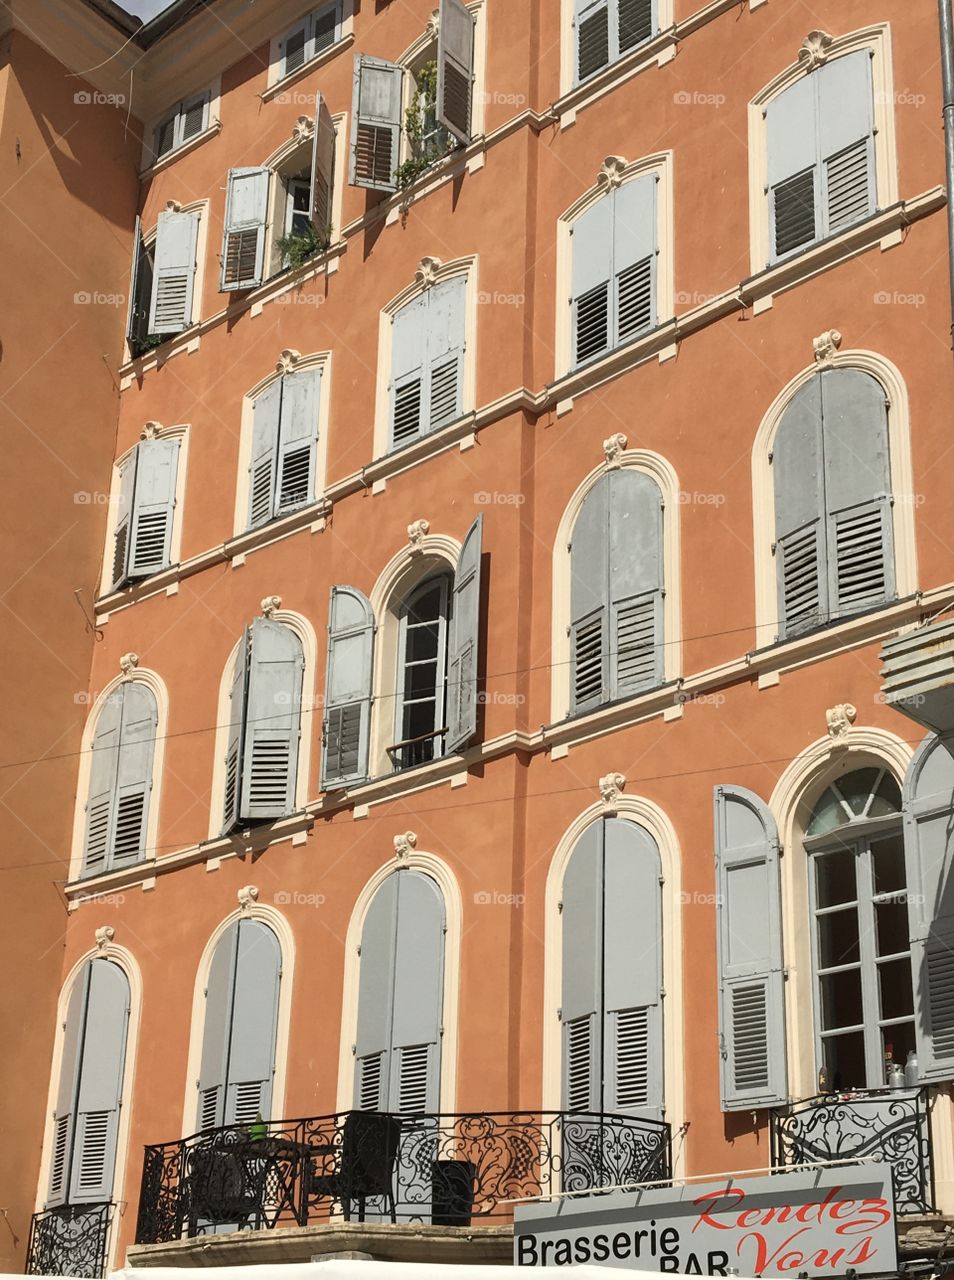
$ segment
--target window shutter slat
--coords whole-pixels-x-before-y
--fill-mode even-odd
[[[307,35],[308,25],[307,20],[299,24],[284,37],[281,43],[282,69],[282,77],[289,75],[303,66],[308,57],[307,50],[308,39]]]
[[[417,437],[423,431],[424,373],[428,316],[428,296],[426,292],[404,306],[394,315],[392,335],[392,373],[391,380],[392,414],[391,434],[393,448]]]
[[[254,1122],[259,1114],[266,1122],[271,1118],[272,1086],[275,1065],[281,962],[281,951],[276,934],[262,922],[252,919],[237,921],[238,932],[225,1095],[224,1124],[249,1124]]]
[[[399,164],[402,118],[403,68],[399,65],[363,55],[355,57],[352,136],[349,180],[351,185],[387,192],[396,190],[396,170]]]
[[[116,528],[114,536],[112,574],[112,585],[114,589],[126,583],[130,561],[130,548],[134,507],[139,450],[138,445],[123,465],[120,475]]]
[[[362,930],[359,975],[358,1012],[355,1051],[356,1058],[355,1097],[362,1110],[386,1110],[390,1080],[394,987],[394,966],[397,926],[398,876],[397,872],[385,879],[372,898]]]
[[[193,299],[199,214],[168,212],[159,214],[154,252],[153,284],[148,327],[149,333],[166,334],[180,332],[192,323]]]
[[[479,651],[482,527],[482,514],[474,521],[464,539],[454,580],[451,641],[448,666],[448,722],[447,751],[461,751],[477,732],[477,690]]]
[[[225,783],[223,833],[227,835],[240,821],[240,796],[243,765],[243,746],[245,738],[248,690],[248,671],[250,644],[250,628],[245,628],[235,659],[230,694],[229,719],[225,766]]]
[[[46,1206],[52,1207],[66,1202],[70,1187],[70,1169],[72,1160],[74,1125],[81,1053],[85,1024],[91,966],[88,961],[74,982],[68,1001],[53,1126],[49,1187]]]
[[[279,430],[276,513],[285,513],[312,502],[315,497],[315,464],[321,379],[320,368],[286,374],[283,380]]]
[[[564,1104],[567,1110],[591,1112],[601,1110],[603,1066],[601,1052],[602,1038],[597,1027],[602,1015],[601,971],[602,967],[602,890],[603,824],[596,823],[586,829],[577,841],[567,867],[563,882],[561,915],[563,943],[561,1010],[564,1044],[563,1056]]]
[[[229,169],[220,281],[220,291],[235,291],[257,287],[262,281],[263,276],[265,231],[268,213],[269,170],[265,168],[237,168]]]
[[[108,696],[99,713],[92,745],[86,819],[86,829],[83,870],[84,875],[96,874],[106,869],[112,838],[123,702],[123,693],[121,687]]]
[[[818,70],[816,78],[820,140],[820,156],[824,180],[823,204],[825,220],[823,234],[831,234],[872,214],[876,207],[876,196],[872,70],[870,52],[863,50],[830,61]]]
[[[316,14],[314,18],[314,30],[312,44],[312,57],[332,46],[338,37],[339,16],[338,11],[338,0],[334,1]]]
[[[659,685],[663,677],[662,595],[663,591],[663,525],[662,494],[650,476],[624,467],[607,475],[610,611],[611,623],[609,669],[609,697],[623,697]]]
[[[90,961],[89,990],[77,1102],[75,1146],[71,1174],[70,1202],[75,1204],[112,1200],[112,1194],[130,998],[128,980],[120,968],[107,959]]]
[[[779,631],[780,637],[794,635],[827,621],[829,610],[827,578],[827,546],[824,519],[824,458],[823,454],[821,382],[816,378],[798,390],[780,421],[773,448]]]
[[[253,528],[270,520],[275,512],[276,475],[283,388],[283,378],[275,379],[254,401],[251,456],[249,470],[249,527]]]
[[[471,111],[474,59],[474,18],[461,0],[440,0],[438,42],[437,121],[463,144],[471,140]]]
[[[608,524],[609,519],[610,489],[609,477],[604,475],[588,493],[574,523],[571,545],[571,601],[570,624],[571,650],[571,710],[579,713],[598,705],[609,697],[610,679],[609,629],[610,615]]]
[[[610,45],[610,16],[608,0],[576,0],[575,20],[577,55],[577,81],[583,81],[608,64],[611,58]]]
[[[787,1101],[786,1051],[778,836],[772,814],[759,798],[742,788],[715,787],[715,832],[716,842],[720,1035],[722,1047],[722,1108],[726,1111],[781,1105]]]
[[[181,142],[186,142],[202,133],[208,126],[208,110],[210,102],[210,93],[206,91],[201,94],[184,102],[181,109]]]
[[[422,429],[436,430],[459,418],[462,412],[463,380],[463,360],[465,337],[466,277],[460,276],[433,286],[427,295],[427,387],[425,395],[426,407]]]
[[[816,72],[801,79],[767,105],[766,123],[772,259],[781,257],[815,238],[817,233],[818,181],[818,128],[815,80]]]
[[[197,1129],[202,1130],[221,1127],[225,1122],[225,1089],[227,1077],[239,922],[235,921],[229,926],[216,945],[211,962],[206,986],[202,1048],[198,1084]]]
[[[142,860],[146,855],[145,843],[158,717],[157,707],[154,695],[146,685],[138,681],[131,681],[121,686],[123,695],[114,825],[111,843],[111,866],[122,866]]]
[[[611,342],[610,290],[613,274],[613,201],[604,197],[574,220],[572,231],[572,343],[574,364],[580,365],[609,349]]]
[[[319,94],[317,98],[313,143],[311,178],[310,211],[311,221],[316,234],[330,243],[332,239],[335,144],[336,138],[333,120],[323,96]]]
[[[179,440],[158,438],[142,442],[137,448],[138,457],[131,545],[128,573],[131,578],[147,577],[168,567],[171,560],[171,547],[179,450]]]
[[[333,785],[364,780],[368,772],[374,633],[375,629],[371,605],[361,593],[351,587],[332,587],[329,609],[329,633],[325,696],[326,710],[323,739],[322,786],[326,789]]]
[[[656,21],[654,0],[618,0],[618,36],[619,52],[620,56],[650,39],[656,30]]]
[[[303,656],[300,641],[288,627],[265,618],[254,620],[251,630],[251,651],[242,770],[240,818],[245,819],[279,818],[291,813],[295,807],[303,669]]]
[[[625,183],[614,192],[611,198],[613,213],[613,273],[615,282],[614,321],[610,342],[614,347],[630,340],[639,333],[653,327],[656,321],[655,295],[656,253],[657,245],[656,176],[648,175]]]
[[[392,1059],[388,1110],[396,1111],[437,1112],[440,1104],[440,1030],[442,1017],[445,913],[441,892],[430,877],[413,870],[398,872],[391,1049]]]

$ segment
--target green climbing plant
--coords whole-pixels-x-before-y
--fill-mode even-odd
[[[433,59],[423,67],[416,77],[417,91],[405,113],[404,130],[410,153],[409,158],[396,168],[395,175],[397,188],[402,191],[409,186],[436,161],[451,150],[454,140],[436,121],[437,89],[437,62]]]
[[[331,228],[327,228],[320,234],[310,223],[305,231],[287,234],[275,242],[283,264],[290,269],[296,269],[318,254],[324,252],[331,246]]]

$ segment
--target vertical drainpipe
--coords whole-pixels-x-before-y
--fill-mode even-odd
[[[943,93],[943,107],[945,146],[949,265],[952,306],[952,351],[954,351],[954,25],[952,21],[951,0],[939,0],[939,15]]]

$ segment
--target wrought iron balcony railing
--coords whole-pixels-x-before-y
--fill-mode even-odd
[[[890,1090],[886,1089],[821,1095],[772,1112],[772,1167],[781,1168],[829,1161],[858,1159],[879,1160],[892,1164],[896,1207],[899,1213],[928,1213],[933,1211],[934,1187],[927,1093],[925,1089]]]
[[[110,1202],[59,1206],[34,1214],[32,1219],[25,1272],[29,1275],[59,1275],[92,1279],[104,1276],[112,1208]]]
[[[613,1115],[552,1113],[406,1115],[354,1112],[328,1116],[207,1131],[179,1141],[146,1147],[136,1242],[153,1243],[232,1230],[304,1226],[340,1215],[350,1219],[468,1226],[478,1219],[512,1217],[513,1201],[534,1195],[647,1182],[666,1183],[671,1175],[671,1129],[665,1122]]]

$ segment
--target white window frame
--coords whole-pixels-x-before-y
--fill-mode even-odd
[[[313,133],[302,136],[295,127],[291,138],[269,155],[261,166],[270,170],[268,205],[268,222],[265,233],[263,287],[284,270],[276,243],[287,231],[288,218],[287,187],[289,178],[310,165],[313,151]],[[343,194],[347,179],[347,113],[340,113],[331,117],[335,132],[335,157],[332,198],[332,245],[341,243]],[[325,255],[317,253],[308,265],[320,263]]]
[[[405,705],[404,688],[407,663],[408,602],[417,593],[432,583],[441,585],[441,599],[438,617],[438,641],[436,687],[438,695],[435,705],[435,730],[442,727],[438,721],[447,719],[447,673],[448,645],[450,641],[450,611],[453,594],[453,571],[439,567],[407,591],[399,603],[397,662],[395,673],[395,708],[392,745],[404,740],[402,727]],[[444,738],[435,739],[434,761],[447,754]],[[414,766],[400,767],[392,762],[392,772],[401,773]],[[442,703],[444,715],[437,716],[438,703]]]
[[[647,50],[652,49],[661,35],[670,32],[675,23],[674,0],[657,0],[657,31],[650,39],[613,61],[584,81],[577,81],[576,35],[575,26],[575,0],[561,0],[560,17],[560,98],[576,90],[584,92],[591,84],[595,94],[607,92],[615,81],[614,70],[637,66],[646,56]],[[611,82],[605,85],[602,79],[606,76],[611,76]],[[674,55],[674,51],[659,61],[668,60]],[[652,54],[654,59],[660,55]]]
[[[221,77],[217,78],[199,90],[186,95],[175,104],[157,116],[144,132],[141,165],[144,173],[163,166],[180,153],[194,146],[220,129],[219,115],[221,94]],[[190,138],[184,139],[182,135],[185,113],[197,100],[205,98],[203,128]],[[157,155],[155,150],[158,132],[169,120],[173,121],[174,134],[172,147],[161,156]]]
[[[324,59],[334,56],[353,34],[354,5],[352,0],[330,0],[315,5],[270,41],[266,91],[269,98],[286,83],[290,84]],[[337,16],[335,38],[332,43],[319,51],[308,54],[306,45],[306,56],[302,65],[286,73],[284,69],[284,43],[295,31],[307,25],[309,33],[305,40],[313,42],[314,19],[333,7],[337,7]],[[308,105],[303,100],[299,105]]]
[[[417,92],[415,69],[420,70],[422,64],[437,58],[438,38],[437,20],[435,15],[434,26],[428,28],[394,61],[404,69],[401,120],[399,165],[411,158],[405,125],[406,113]],[[486,67],[486,0],[468,0],[466,7],[475,19],[474,34],[474,68],[471,109],[471,140],[482,137],[484,132]],[[448,155],[466,148],[451,137]],[[424,180],[429,170],[420,175],[416,181]],[[440,164],[440,160],[435,160],[434,165]]]
[[[170,206],[174,205],[176,212],[198,215],[199,222],[196,241],[196,266],[193,280],[192,313],[188,326],[179,333],[166,335],[160,346],[189,340],[190,331],[202,321],[203,297],[210,200],[203,199],[180,205],[170,201]],[[138,356],[134,356],[127,335],[124,339],[124,355],[126,364],[134,360],[148,360],[158,348],[151,349]],[[142,245],[154,251],[158,225],[157,221],[147,230],[142,231]]]

